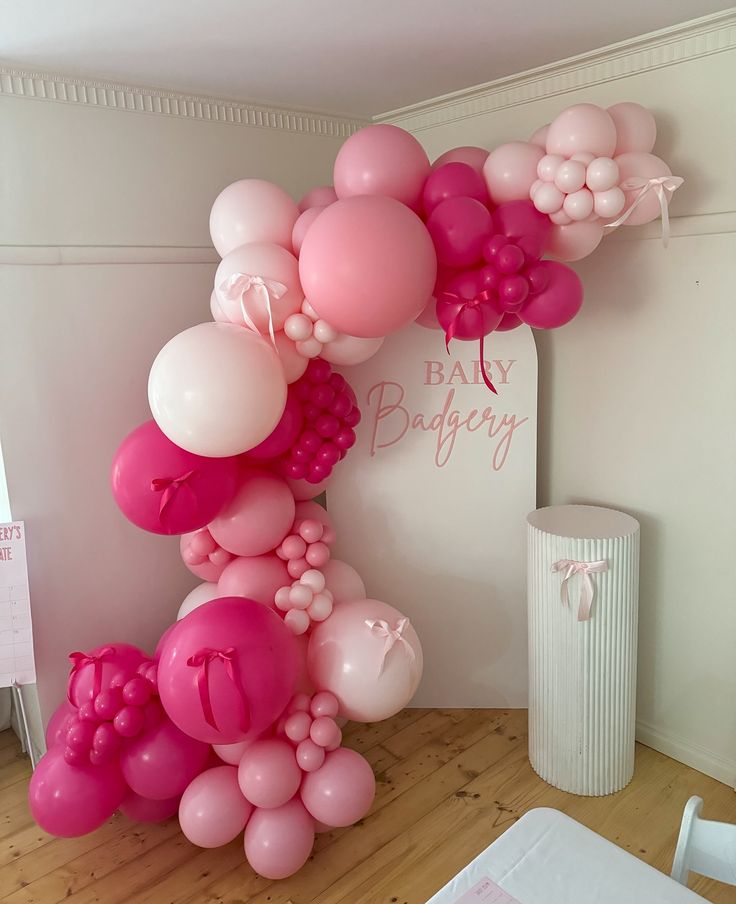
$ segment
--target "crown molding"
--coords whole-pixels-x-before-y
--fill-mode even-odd
[[[236,101],[231,99],[187,94],[115,82],[84,79],[51,72],[25,70],[0,64],[0,95],[143,114],[168,116],[189,120],[307,134],[329,138],[346,138],[365,125],[368,121],[312,110],[295,108],[289,109]]]
[[[501,109],[526,103],[696,59],[736,48],[736,7],[728,10],[669,27],[547,65],[385,113],[375,117],[373,121],[394,123],[412,132],[418,132],[444,124],[493,112]]]

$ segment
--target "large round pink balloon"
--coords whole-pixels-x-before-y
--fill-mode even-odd
[[[112,678],[119,672],[133,673],[142,662],[148,658],[147,654],[137,647],[123,643],[113,643],[92,649],[85,654],[87,660],[78,667],[74,666],[70,672],[68,684],[68,695],[74,707],[80,707],[86,702],[93,700],[97,692],[95,678],[99,675],[101,688],[107,688]]]
[[[242,832],[253,810],[251,804],[243,798],[238,786],[237,769],[229,764],[208,769],[195,777],[185,790],[179,805],[179,821],[183,833],[193,844],[205,848],[215,848],[229,843]]]
[[[472,146],[461,146],[446,151],[435,160],[432,165],[432,169],[434,170],[450,162],[459,162],[464,163],[472,167],[476,172],[481,173],[489,152],[483,148]]]
[[[305,194],[299,202],[298,207],[300,212],[304,212],[315,207],[325,207],[337,200],[337,194],[332,186],[319,186],[312,189]]]
[[[71,722],[76,718],[78,712],[76,707],[71,704],[68,700],[64,700],[57,708],[49,719],[45,731],[45,738],[47,750],[65,741],[67,731]]]
[[[241,472],[240,485],[233,499],[209,525],[210,533],[222,547],[237,556],[259,556],[276,548],[288,533],[294,522],[295,508],[294,497],[285,481],[273,473],[255,468],[243,468]]]
[[[365,127],[352,135],[340,148],[334,166],[334,186],[339,199],[360,195],[387,196],[414,207],[418,202],[424,182],[430,172],[430,162],[420,143],[409,133],[395,126],[387,124],[379,124]]]
[[[627,180],[634,180],[642,184],[648,179],[672,175],[672,171],[666,163],[655,155],[647,153],[632,152],[622,154],[615,159],[619,169],[620,185],[625,184]],[[644,224],[656,219],[661,215],[661,208],[659,200],[655,192],[651,190],[622,225],[631,226]],[[625,200],[625,210],[632,206],[642,188],[624,189]]]
[[[127,791],[118,763],[114,761],[98,766],[87,764],[71,766],[65,760],[63,747],[57,746],[45,754],[32,774],[28,792],[29,804],[32,816],[43,830],[53,835],[64,837],[76,837],[94,831],[110,818],[122,801]]]
[[[651,112],[640,104],[633,102],[621,102],[606,109],[613,120],[617,131],[617,140],[614,155],[630,152],[651,152],[655,144],[657,132],[656,122]]]
[[[328,753],[322,766],[316,770],[306,774],[300,792],[301,799],[309,813],[318,821],[330,826],[343,827],[354,824],[368,813],[375,797],[375,779],[370,765],[362,755],[351,749],[341,747]]]
[[[321,504],[311,500],[297,502],[295,517],[295,523],[306,519],[317,520],[325,527],[333,530],[333,524],[328,512]]]
[[[580,152],[590,152],[596,157],[611,157],[615,151],[617,137],[615,124],[611,116],[605,109],[591,103],[582,103],[565,108],[550,124],[546,141],[546,153],[568,157]]]
[[[413,320],[423,308],[432,292],[436,273],[436,256],[430,236],[421,220],[405,206],[390,197],[351,197],[337,202],[326,209],[311,227],[303,243],[299,263],[300,277],[308,300],[318,313],[338,331],[363,338],[378,338],[398,330]]]
[[[576,261],[584,258],[597,248],[603,237],[604,231],[600,222],[578,222],[567,225],[555,225],[551,226],[548,248],[548,253],[553,257],[562,261]]]
[[[294,874],[306,863],[314,843],[314,821],[297,797],[280,807],[273,809],[256,809],[247,824],[244,837],[245,854],[249,864],[255,872],[267,879],[278,880]]]
[[[342,366],[353,366],[367,361],[377,353],[384,342],[384,338],[363,338],[339,334],[335,340],[324,345],[320,357],[335,365]]]
[[[308,654],[309,672],[318,690],[329,690],[339,699],[341,715],[356,721],[371,722],[389,718],[408,704],[418,687],[423,667],[422,649],[418,636],[409,622],[399,611],[380,601],[366,599],[344,603],[336,607],[329,618],[314,628],[310,640]],[[392,639],[393,643],[389,650],[387,641]]]
[[[304,239],[309,229],[325,207],[310,207],[303,212],[299,217],[292,232],[292,245],[294,255],[299,256]]]
[[[151,420],[142,424],[126,437],[114,455],[111,470],[111,485],[114,498],[124,515],[137,526],[157,534],[181,534],[202,528],[218,514],[233,497],[237,484],[237,461],[233,458],[206,458],[183,450],[166,437],[155,422]]]
[[[501,145],[490,153],[484,165],[483,173],[492,201],[497,204],[511,201],[528,199],[531,186],[537,179],[537,166],[545,151],[537,145],[526,142],[516,141]]]
[[[286,382],[279,358],[270,343],[254,332],[236,325],[210,322],[191,327],[170,340],[158,354],[151,369],[148,385],[149,404],[155,420],[165,435],[178,446],[197,455],[223,457],[239,454],[257,445],[271,433],[282,416],[286,400]]]
[[[364,582],[356,570],[346,563],[335,558],[331,558],[321,570],[325,577],[326,587],[333,595],[335,604],[355,600],[361,600],[366,598],[366,590]]]
[[[237,778],[240,790],[246,799],[255,806],[268,809],[280,807],[292,798],[298,790],[302,779],[302,772],[297,762],[294,749],[287,741],[276,738],[267,738],[253,743],[244,752],[239,764]]]
[[[157,673],[158,689],[162,704],[173,721],[192,737],[211,744],[232,744],[263,732],[282,712],[292,696],[298,668],[294,637],[279,616],[269,608],[253,600],[229,597],[213,600],[199,607],[174,625],[162,648]]]
[[[121,813],[134,822],[162,822],[177,813],[180,799],[178,796],[163,800],[155,800],[142,797],[129,789],[119,808]]]
[[[219,597],[243,597],[251,599],[275,609],[274,598],[277,590],[284,586],[290,586],[292,582],[284,562],[274,554],[235,558],[225,569],[218,582]]]
[[[244,179],[227,186],[215,200],[210,216],[210,231],[216,250],[223,257],[236,248],[249,242],[268,242],[280,245],[287,250],[291,250],[291,233],[299,213],[298,207],[285,191],[275,184],[261,179]]]
[[[546,289],[539,293],[530,295],[518,314],[521,320],[533,328],[544,329],[551,329],[559,327],[570,321],[581,309],[583,298],[583,288],[580,278],[572,269],[557,261],[545,260],[540,263],[537,268],[545,273],[548,281]]]

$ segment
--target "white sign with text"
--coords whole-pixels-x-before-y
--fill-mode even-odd
[[[370,596],[389,603],[411,618],[424,649],[424,678],[412,705],[438,707],[525,707],[527,702],[525,518],[536,506],[537,356],[530,328],[491,334],[485,346],[486,367],[499,394],[495,395],[484,384],[478,362],[478,343],[454,340],[447,355],[442,333],[414,325],[388,338],[377,355],[365,364],[345,370],[363,414],[356,445],[330,481],[327,501],[338,535],[333,555],[352,564],[364,579]]]
[[[29,684],[36,681],[26,555],[25,525],[23,521],[0,523],[0,687]]]

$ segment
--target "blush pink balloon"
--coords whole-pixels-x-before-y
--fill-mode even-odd
[[[231,322],[220,306],[214,288],[210,297],[210,310],[214,321],[219,322],[227,323]]]
[[[529,143],[536,145],[546,150],[547,135],[549,130],[549,124],[545,124],[536,130],[529,139]]]
[[[484,164],[489,155],[488,151],[482,148],[473,146],[463,146],[451,149],[445,152],[436,159],[432,165],[432,169],[434,170],[450,162],[460,162],[470,166],[478,173],[482,174]]]
[[[489,201],[488,192],[483,176],[468,165],[460,162],[450,162],[438,168],[433,169],[425,183],[422,194],[422,201],[424,210],[428,215],[444,200],[454,197],[471,197],[486,205]]]
[[[339,699],[341,715],[357,721],[373,722],[388,718],[406,706],[416,691],[421,678],[423,663],[421,643],[412,626],[399,611],[380,601],[366,599],[338,605],[328,619],[315,627],[310,638],[308,654],[309,672],[318,690],[328,690]],[[371,628],[366,621],[384,620],[392,631],[399,631],[400,637],[386,653],[386,638],[380,626]]]
[[[289,801],[297,792],[301,783],[302,775],[296,759],[294,749],[287,741],[276,738],[258,740],[247,748],[242,757],[239,765],[237,778],[240,790],[247,800],[255,806],[268,809],[280,807]]]
[[[157,534],[181,534],[202,528],[218,514],[233,497],[237,484],[237,463],[235,458],[207,458],[184,451],[169,440],[154,421],[150,420],[142,424],[126,437],[114,455],[110,477],[113,496],[122,513],[137,526]]]
[[[294,497],[284,480],[272,473],[254,468],[244,468],[241,473],[240,485],[233,499],[209,525],[209,530],[216,541],[227,550],[237,556],[259,556],[276,548],[288,533],[294,521],[295,507]]]
[[[181,829],[189,841],[202,848],[216,848],[227,844],[242,832],[253,810],[252,805],[242,797],[238,784],[238,771],[234,766],[224,765],[208,769],[194,778],[182,795],[178,810]]]
[[[233,560],[234,556],[225,550],[220,550],[215,562],[206,559],[202,562],[198,564],[194,564],[188,560],[187,553],[193,537],[195,537],[197,532],[193,532],[182,535],[179,546],[183,562],[189,570],[203,581],[210,583],[216,583],[229,563]]]
[[[574,261],[583,259],[595,250],[602,240],[604,231],[602,225],[598,222],[579,222],[566,225],[555,225],[551,227],[548,251],[551,256],[562,261]]]
[[[94,767],[87,762],[72,766],[65,761],[63,746],[56,746],[44,755],[32,775],[28,791],[28,800],[32,816],[41,828],[50,834],[62,837],[76,837],[92,832],[109,819],[122,802],[127,790],[118,764],[115,760]]]
[[[584,103],[571,106],[562,111],[550,124],[546,144],[546,153],[569,157],[578,152],[591,152],[597,157],[611,157],[615,151],[617,136],[614,121],[606,110],[594,104]]]
[[[564,264],[554,261],[544,260],[537,266],[546,273],[548,280],[547,288],[542,292],[530,295],[527,301],[518,313],[523,322],[534,328],[543,329],[551,329],[559,327],[570,321],[581,309],[583,298],[583,288],[580,279],[575,272]]]
[[[306,520],[317,520],[327,529],[334,530],[332,521],[326,509],[318,503],[310,500],[298,502],[296,506],[295,522]]]
[[[423,185],[430,171],[430,163],[421,145],[413,135],[395,126],[386,123],[364,127],[347,139],[338,152],[333,171],[335,190],[339,199],[360,195],[387,196],[412,207],[417,206]]]
[[[288,337],[283,331],[276,331],[275,336],[276,350],[282,367],[286,383],[290,384],[298,380],[305,372],[309,361],[297,350],[295,342]]]
[[[315,485],[304,479],[300,479],[286,478],[286,481],[294,496],[297,502],[311,500],[321,495],[326,489],[329,483],[330,477]]]
[[[430,298],[426,306],[416,319],[415,322],[421,326],[428,329],[439,330],[441,328],[436,315],[436,298],[433,294]]]
[[[340,748],[327,753],[324,764],[320,768],[305,775],[300,792],[301,799],[309,813],[320,822],[333,827],[343,827],[351,825],[366,816],[372,805],[375,795],[375,779],[370,765],[362,755],[352,749]]]
[[[334,365],[343,366],[353,366],[367,361],[379,351],[384,342],[384,338],[363,338],[351,336],[344,334],[339,334],[335,340],[323,346],[320,357]]]
[[[286,403],[282,417],[270,435],[262,442],[245,453],[247,459],[259,461],[276,458],[289,450],[301,432],[304,422],[301,405],[298,399],[292,394],[288,394]]]
[[[120,756],[120,765],[126,782],[133,791],[143,797],[156,800],[170,799],[181,795],[191,781],[205,766],[210,752],[208,746],[182,732],[169,718],[163,718],[158,725],[145,731],[125,743]]]
[[[335,605],[346,601],[361,600],[366,598],[366,589],[363,581],[357,571],[348,564],[338,559],[331,558],[321,570],[324,575],[327,589],[333,594]]]
[[[319,315],[340,332],[364,338],[380,338],[403,327],[414,319],[423,308],[432,291],[436,274],[436,258],[431,239],[423,223],[413,212],[391,197],[351,197],[339,201],[327,208],[311,227],[303,243],[299,263],[300,276],[307,298]]]
[[[47,750],[65,741],[66,735],[71,723],[76,720],[78,710],[68,700],[64,700],[57,708],[50,718],[45,731],[45,739]]]
[[[304,239],[310,227],[324,209],[324,206],[315,206],[307,209],[300,215],[294,226],[292,234],[292,244],[294,255],[299,256]]]
[[[235,766],[239,765],[241,759],[246,749],[261,738],[255,736],[243,741],[237,742],[233,744],[214,744],[212,749],[219,759],[227,764]]]
[[[631,152],[651,152],[655,144],[657,133],[656,122],[651,112],[640,104],[632,102],[622,102],[606,108],[616,127],[617,137],[615,155]]]
[[[277,809],[256,809],[245,828],[244,843],[245,855],[252,869],[262,877],[274,880],[282,879],[294,874],[307,862],[314,843],[314,821],[297,797]]]
[[[528,199],[531,186],[537,179],[537,167],[540,160],[544,155],[544,150],[537,145],[526,142],[517,141],[501,145],[490,153],[484,165],[483,174],[492,200],[496,205],[510,201]]]
[[[119,808],[120,812],[129,819],[134,822],[152,823],[165,821],[177,813],[179,806],[179,796],[163,800],[155,800],[142,797],[129,789]]]
[[[298,205],[299,211],[303,213],[308,210],[317,207],[325,207],[337,200],[337,195],[333,186],[319,186],[312,189],[303,196]]]
[[[174,625],[161,651],[157,674],[158,689],[163,706],[172,720],[191,737],[210,744],[232,744],[263,733],[281,713],[293,695],[298,665],[294,637],[279,616],[266,606],[250,599],[229,597],[208,602]],[[219,652],[228,655],[232,664],[231,673],[217,657],[204,669],[208,651],[210,656]]]
[[[481,262],[484,241],[492,231],[492,219],[488,209],[480,202],[470,197],[453,197],[443,201],[434,208],[427,221],[427,229],[432,239],[439,263],[449,267],[464,268]]]
[[[71,668],[68,684],[68,696],[72,704],[79,709],[84,703],[94,700],[96,684],[95,677],[99,668],[100,687],[107,688],[112,678],[119,672],[134,673],[142,662],[150,658],[140,648],[124,643],[113,643],[92,649],[86,656],[100,661],[88,662],[78,668]]]
[[[264,242],[275,243],[290,251],[292,230],[300,212],[293,199],[276,184],[261,179],[244,179],[227,186],[216,198],[210,214],[210,231],[213,243],[219,254],[223,257],[239,246],[253,242]]]
[[[631,152],[619,155],[614,159],[619,168],[620,181],[621,186],[629,179],[635,179],[643,183],[647,179],[673,175],[672,171],[666,163],[656,156],[648,153]],[[656,194],[652,190],[642,201],[628,218],[623,225],[634,226],[650,222],[658,218],[661,214],[661,207]],[[641,188],[625,190],[625,211],[633,204]]]
[[[292,580],[289,575],[285,563],[273,553],[259,556],[238,557],[225,568],[218,582],[218,597],[243,597],[254,600],[266,606],[274,608],[274,597],[279,588],[290,585]]]

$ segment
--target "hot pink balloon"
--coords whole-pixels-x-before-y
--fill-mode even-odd
[[[383,343],[384,338],[363,338],[340,334],[335,340],[323,346],[321,357],[330,363],[340,366],[353,366],[367,361],[379,351]]]
[[[247,459],[261,461],[276,458],[289,450],[299,435],[304,423],[304,419],[299,401],[293,394],[289,393],[281,419],[272,432],[264,441],[245,453]]]
[[[296,759],[293,747],[287,741],[275,738],[256,741],[246,749],[239,764],[237,778],[240,790],[246,799],[255,806],[269,809],[279,807],[288,802],[298,791],[302,778],[302,774]]]
[[[418,203],[423,185],[430,171],[430,163],[421,145],[413,135],[389,123],[364,127],[347,139],[338,152],[334,167],[334,183],[337,196],[341,199],[360,195],[387,196],[412,207]]]
[[[210,231],[213,243],[219,254],[223,257],[239,246],[253,242],[264,242],[275,243],[290,251],[292,230],[299,213],[298,205],[276,184],[261,179],[244,179],[227,186],[215,200],[210,216]]]
[[[333,186],[319,186],[312,189],[303,196],[298,205],[299,211],[303,213],[308,210],[317,207],[325,207],[337,200],[337,195]]]
[[[319,822],[336,827],[350,826],[367,815],[375,796],[375,779],[370,765],[362,755],[352,749],[340,748],[327,753],[324,764],[320,768],[305,775],[300,792],[301,799],[309,813]]]
[[[229,843],[242,832],[253,810],[251,804],[243,798],[238,785],[238,771],[234,766],[224,765],[208,769],[194,778],[182,795],[178,811],[181,830],[191,843],[204,848],[215,848]]]
[[[156,800],[142,797],[129,789],[119,808],[120,812],[133,822],[155,823],[168,819],[178,812],[180,798],[177,796],[170,799]]]
[[[76,837],[94,831],[110,818],[122,801],[127,791],[118,763],[114,760],[96,767],[87,763],[71,766],[65,760],[63,747],[57,746],[44,755],[32,775],[28,792],[29,804],[32,816],[42,829],[50,834],[62,837]]]
[[[256,809],[245,828],[244,843],[245,854],[249,864],[255,872],[267,879],[278,880],[294,874],[307,862],[314,843],[314,821],[297,797],[277,809]]]
[[[484,293],[485,287],[482,270],[469,270],[459,274],[448,282],[443,292],[439,294],[436,311],[438,320],[443,330],[447,332],[454,338],[465,340],[478,339],[493,331],[502,318],[504,312],[495,293]]]
[[[584,103],[571,106],[561,112],[550,124],[546,144],[546,153],[569,157],[578,152],[591,152],[596,157],[611,157],[615,151],[617,137],[615,124],[610,114],[602,108],[593,104]]]
[[[580,260],[587,256],[598,247],[603,237],[604,231],[600,222],[579,222],[566,225],[552,225],[551,230],[548,251],[551,256],[562,261],[573,261]]]
[[[205,458],[182,450],[167,438],[154,421],[150,419],[128,435],[115,453],[111,470],[111,486],[116,503],[127,518],[141,528],[159,534],[181,534],[199,529],[213,519],[233,497],[237,484],[237,461],[233,458]]]
[[[296,222],[292,234],[292,243],[294,255],[299,256],[304,239],[310,227],[325,208],[321,206],[307,208],[300,216]]]
[[[497,326],[495,330],[497,332],[509,331],[522,325],[521,319],[514,313],[506,312],[500,322]]]
[[[409,621],[396,609],[379,601],[367,599],[338,605],[329,618],[315,627],[310,639],[308,655],[309,671],[317,689],[331,691],[340,701],[340,713],[351,720],[372,722],[388,718],[406,706],[418,687],[423,667],[422,649],[419,639]],[[389,650],[387,640],[394,640]]]
[[[258,556],[275,549],[288,533],[294,521],[295,503],[293,495],[284,480],[274,474],[254,468],[247,468],[242,471],[240,485],[233,499],[209,525],[209,530],[217,542],[236,556]]]
[[[632,102],[622,102],[606,108],[616,127],[617,137],[615,155],[631,152],[651,152],[656,141],[657,131],[656,122],[651,112],[640,104]]]
[[[346,601],[361,600],[366,598],[366,590],[364,582],[356,570],[346,563],[338,559],[331,558],[321,570],[325,577],[326,586],[333,596],[335,605]]]
[[[399,329],[413,320],[423,308],[432,291],[436,273],[436,257],[430,236],[420,219],[402,204],[389,197],[352,197],[339,201],[327,208],[311,227],[303,243],[299,262],[300,276],[307,298],[318,314],[340,332],[365,338],[379,338]]]
[[[482,175],[470,166],[460,162],[451,162],[432,170],[424,185],[422,196],[423,207],[426,213],[430,214],[438,204],[449,198],[456,197],[471,197],[484,204],[489,203],[488,190]]]
[[[432,165],[432,169],[434,170],[450,162],[460,162],[470,166],[478,173],[482,174],[484,164],[490,152],[480,147],[470,146],[462,146],[451,149],[445,152],[436,159]]]
[[[427,228],[432,239],[439,263],[448,267],[463,268],[479,263],[482,258],[483,243],[492,230],[491,214],[483,204],[473,198],[455,197],[443,201],[434,208],[427,221]]]
[[[499,205],[493,212],[492,216],[495,231],[517,241],[518,245],[527,253],[539,258],[547,247],[550,238],[551,226],[548,216],[539,212],[530,200],[516,200]]]
[[[283,561],[274,554],[270,553],[265,555],[235,558],[225,569],[218,582],[218,596],[223,597],[242,597],[254,600],[274,609],[274,597],[279,588],[290,585],[292,580]]]
[[[269,608],[253,600],[231,597],[214,600],[196,609],[174,626],[161,652],[157,675],[158,689],[164,708],[175,723],[192,737],[211,744],[232,744],[262,732],[280,715],[292,696],[298,668],[294,637],[279,616]]]
[[[551,329],[559,327],[570,321],[581,309],[583,298],[583,288],[580,279],[574,271],[562,263],[544,260],[537,266],[545,271],[549,279],[547,287],[544,291],[530,296],[519,312],[519,317],[529,326],[540,329]]]
[[[619,168],[620,184],[623,189],[626,200],[624,210],[628,210],[634,203],[641,191],[641,187],[626,189],[627,180],[635,180],[638,186],[642,186],[648,179],[672,175],[672,171],[666,163],[656,156],[648,153],[631,152],[618,155],[615,160]],[[626,220],[623,225],[632,226],[644,224],[656,219],[661,215],[661,207],[657,194],[651,190]]]
[[[72,666],[68,681],[68,695],[71,702],[75,707],[81,707],[85,702],[94,700],[100,690],[108,687],[112,678],[119,672],[134,674],[138,667],[148,656],[139,648],[123,643],[114,643],[105,645],[84,653],[79,658],[73,653]]]
[[[531,186],[537,180],[537,166],[545,151],[537,145],[526,142],[517,141],[501,145],[491,152],[484,165],[483,174],[493,202],[499,204],[509,201],[528,199]]]
[[[45,738],[47,750],[61,743],[65,743],[66,734],[71,722],[75,720],[78,712],[76,707],[71,704],[68,700],[64,700],[57,708],[50,718],[45,731]]]

